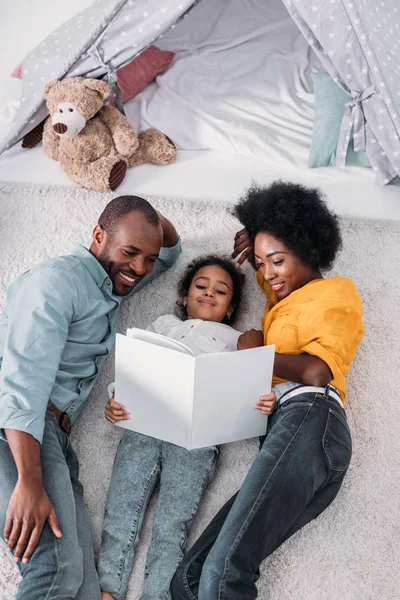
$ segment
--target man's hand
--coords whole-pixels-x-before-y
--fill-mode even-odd
[[[113,395],[108,401],[105,411],[105,417],[109,422],[114,424],[119,421],[124,420],[130,420],[130,412],[122,405],[116,402]]]
[[[27,563],[31,557],[39,541],[44,526],[47,521],[57,539],[62,537],[57,518],[54,508],[48,497],[43,485],[40,450],[40,444],[33,436],[25,432],[6,428],[5,432],[18,472],[18,479],[8,506],[4,531],[4,538],[10,551],[15,550],[15,560]]]
[[[232,254],[232,258],[235,258],[240,255],[237,261],[236,265],[239,267],[248,259],[254,268],[254,250],[253,245],[250,240],[247,233],[246,229],[242,229],[236,233],[234,240],[234,249]]]
[[[237,346],[237,350],[242,350],[251,348],[260,347],[264,345],[264,339],[263,332],[259,330],[251,329],[241,334],[238,339]]]
[[[277,401],[275,392],[271,392],[271,393],[267,395],[261,396],[257,402],[256,401],[255,408],[263,414],[267,415],[271,415],[276,409]]]
[[[165,217],[158,211],[156,211],[160,220],[162,226],[163,232],[163,247],[174,247],[177,243],[179,238],[175,228],[169,220]]]
[[[34,479],[28,481],[18,481],[10,500],[8,507],[4,532],[4,538],[7,543],[7,547],[9,551],[15,550],[14,558],[16,562],[22,561],[24,564],[28,563],[39,541],[46,520],[57,538],[61,538],[62,534],[54,508],[42,485]]]

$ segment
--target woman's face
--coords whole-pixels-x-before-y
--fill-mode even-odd
[[[233,291],[233,284],[231,276],[221,267],[217,265],[203,266],[195,273],[187,295],[184,299],[184,303],[187,309],[188,319],[200,319],[207,321],[222,322],[226,315],[230,316],[233,311],[232,303]]]
[[[292,292],[302,287],[310,281],[322,277],[319,271],[306,264],[295,254],[291,251],[279,240],[267,232],[261,232],[256,236],[254,245],[255,261],[256,268],[261,271],[263,277],[271,286],[276,295],[277,299],[281,300],[286,297]]]

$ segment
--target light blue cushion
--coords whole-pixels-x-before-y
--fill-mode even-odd
[[[312,141],[308,164],[310,168],[331,166],[335,164],[336,160],[336,151],[339,138],[340,129],[345,109],[345,104],[351,100],[350,96],[338,86],[328,73],[321,72],[312,74],[314,86],[315,106],[315,114]],[[365,152],[354,152],[353,145],[353,135],[351,134],[346,160],[346,165],[369,167],[370,165],[368,158]]]

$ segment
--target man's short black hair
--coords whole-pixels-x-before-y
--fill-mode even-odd
[[[293,252],[305,263],[318,270],[329,270],[332,266],[336,256],[341,246],[341,235],[338,217],[328,209],[322,192],[316,188],[309,188],[299,184],[280,181],[276,181],[268,186],[260,186],[254,183],[234,208],[233,213],[245,227],[252,243],[259,232],[265,232],[280,240],[287,248]]]
[[[139,211],[144,215],[149,224],[156,226],[161,222],[156,211],[148,201],[138,196],[126,195],[115,198],[109,202],[102,213],[99,218],[98,223],[110,236],[114,235],[118,228],[121,218],[133,211]]]

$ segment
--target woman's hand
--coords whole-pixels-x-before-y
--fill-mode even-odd
[[[122,420],[130,420],[130,412],[122,405],[116,402],[113,395],[108,401],[105,411],[105,417],[109,422],[114,424]]]
[[[271,415],[275,411],[277,403],[276,395],[273,391],[267,395],[261,396],[257,402],[256,401],[255,408],[263,414],[267,415]]]
[[[251,329],[241,334],[238,339],[237,346],[237,350],[242,350],[251,348],[260,347],[264,345],[264,339],[263,332],[259,330]]]
[[[232,258],[236,258],[239,254],[240,256],[237,261],[236,266],[239,267],[248,259],[254,268],[254,252],[253,245],[250,240],[247,233],[246,229],[242,229],[236,233],[234,240],[234,249],[232,254]]]

